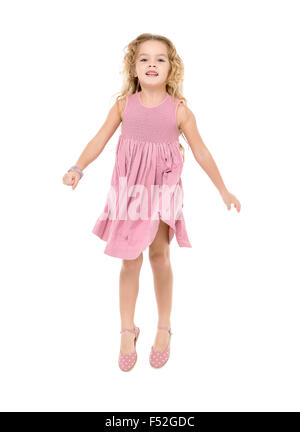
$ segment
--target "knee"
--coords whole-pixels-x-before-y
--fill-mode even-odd
[[[141,253],[136,259],[130,260],[123,259],[122,262],[122,270],[125,271],[140,271],[143,261],[143,254]]]
[[[161,269],[169,266],[170,264],[170,258],[169,251],[167,248],[166,250],[157,252],[150,251],[149,254],[149,259],[151,266],[157,269]]]

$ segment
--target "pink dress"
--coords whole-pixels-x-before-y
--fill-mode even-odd
[[[181,101],[168,94],[160,104],[150,107],[145,106],[142,102],[139,93],[127,95],[122,124],[122,131],[116,149],[115,163],[111,180],[111,185],[103,211],[97,220],[92,232],[101,239],[107,242],[104,253],[111,256],[128,260],[137,258],[154,240],[159,226],[160,219],[169,225],[169,244],[175,234],[179,247],[192,247],[188,237],[182,209],[183,205],[183,191],[181,177],[183,162],[179,146],[179,131],[176,119],[177,106]]]

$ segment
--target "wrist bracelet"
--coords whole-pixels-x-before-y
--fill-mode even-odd
[[[80,174],[80,178],[82,178],[83,174],[84,176],[82,169],[75,165],[71,167],[68,171],[68,172],[72,170],[73,171],[75,171],[79,173]]]

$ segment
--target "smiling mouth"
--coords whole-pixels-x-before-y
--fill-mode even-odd
[[[149,72],[145,74],[148,76],[158,76],[158,73],[153,72]]]

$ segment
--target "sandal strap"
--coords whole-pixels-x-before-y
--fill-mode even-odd
[[[173,333],[171,332],[171,328],[166,327],[162,327],[158,326],[158,329],[161,330],[165,330],[169,332],[171,336]]]
[[[121,333],[127,331],[135,334],[136,332],[136,330],[134,329],[130,329],[124,328],[126,329],[123,329],[119,332]]]

